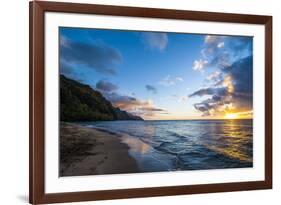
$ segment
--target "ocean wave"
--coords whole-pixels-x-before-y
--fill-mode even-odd
[[[135,156],[141,156],[146,149],[145,156],[162,163],[170,166],[169,170],[183,170],[206,169],[245,167],[249,167],[253,166],[252,157],[253,150],[252,131],[252,125],[250,121],[235,121],[236,124],[228,124],[228,121],[200,121],[144,121],[140,123],[132,121],[122,122],[89,122],[88,126],[121,136],[126,135],[130,142],[136,142],[140,143],[142,149],[136,149],[135,152],[141,152]],[[144,164],[142,157],[135,159]]]

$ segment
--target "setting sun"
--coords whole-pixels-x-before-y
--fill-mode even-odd
[[[237,119],[238,118],[238,114],[234,113],[227,113],[224,118],[227,119]]]

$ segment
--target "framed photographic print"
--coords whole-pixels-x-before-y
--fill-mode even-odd
[[[272,16],[248,15],[161,9],[34,1],[30,3],[30,203],[36,204],[141,197],[262,189],[270,189],[272,185]]]

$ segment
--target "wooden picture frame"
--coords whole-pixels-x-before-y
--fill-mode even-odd
[[[85,4],[32,1],[29,6],[30,12],[30,34],[29,38],[30,46],[30,81],[30,99],[29,112],[30,120],[29,159],[30,163],[29,168],[29,183],[30,188],[29,193],[30,203],[35,204],[97,200],[160,196],[188,194],[222,192],[263,189],[272,189],[272,17],[268,16],[222,13],[191,11],[144,8],[126,7]],[[256,24],[265,26],[265,49],[264,53],[265,57],[265,124],[265,142],[264,146],[265,152],[265,180],[259,181],[224,183],[189,185],[125,189],[75,192],[67,193],[55,193],[45,194],[44,167],[44,158],[45,154],[44,141],[44,133],[45,129],[44,120],[45,93],[44,62],[45,62],[44,55],[45,50],[44,39],[44,16],[46,12],[61,12],[83,14],[91,14],[149,18],[187,20],[234,23]]]

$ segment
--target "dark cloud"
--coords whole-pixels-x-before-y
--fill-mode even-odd
[[[94,70],[101,73],[108,74],[112,74],[110,75],[117,73],[114,66],[122,61],[122,57],[120,52],[116,49],[105,44],[100,42],[96,42],[91,44],[82,42],[74,41],[61,37],[60,40],[60,58],[65,62],[72,65],[80,65]],[[63,67],[63,65],[60,66]]]
[[[224,69],[223,71],[227,74],[231,76],[234,82],[235,86],[235,90],[237,93],[241,93],[248,94],[253,92],[253,56],[248,56],[248,57],[241,59],[233,63],[232,66],[229,67]]]
[[[101,80],[97,82],[96,85],[96,89],[100,90],[98,91],[107,92],[112,92],[117,90],[118,88],[118,86],[104,80]]]
[[[216,53],[222,48],[224,47],[224,40],[226,38],[225,36],[211,35],[207,35],[205,38],[205,43],[204,47],[202,51],[203,56],[206,57],[208,55]],[[220,45],[222,46],[219,46]]]
[[[160,108],[154,107],[153,102],[149,100],[145,101],[139,99],[131,96],[119,94],[120,93],[115,92],[107,93],[109,92],[104,92],[103,94],[114,106],[133,114],[140,116],[144,118],[148,117],[152,117],[159,113],[163,114],[168,112],[165,110]]]
[[[205,42],[204,47],[201,52],[203,58],[205,62],[209,62],[204,65],[204,67],[212,67],[223,68],[231,66],[233,62],[232,59],[237,58],[237,57],[244,58],[245,56],[245,52],[249,52],[252,53],[252,48],[253,42],[252,37],[244,36],[223,36],[211,35],[207,35],[205,38]]]
[[[209,116],[222,115],[224,111],[228,110],[232,105],[229,99],[229,96],[224,96],[222,97],[218,96],[214,97],[214,96],[210,98],[199,103],[195,103],[194,105],[195,109],[196,109],[201,112],[203,116]],[[221,109],[222,108],[224,109]]]
[[[125,95],[122,95],[116,92],[112,92],[110,93],[103,93],[108,100],[116,106],[120,108],[121,109],[130,108],[134,106],[137,106],[141,104],[141,102],[134,97]]]
[[[145,87],[147,91],[149,91],[155,94],[157,93],[157,90],[154,86],[150,85],[146,85]]]
[[[212,100],[217,101],[221,101],[222,97],[218,95],[213,95],[212,98]]]
[[[74,69],[71,65],[61,59],[60,60],[60,73],[67,76],[71,75],[73,73],[73,69]]]
[[[87,76],[85,72],[81,71],[81,69],[78,69],[71,64],[70,64],[62,59],[60,59],[60,74],[62,74],[68,77],[69,78],[79,81],[79,82],[88,84],[89,83],[85,80],[87,77]]]
[[[238,55],[245,50],[252,51],[253,47],[253,41],[248,39],[252,37],[235,36],[237,37],[229,37],[231,41],[232,42],[228,44],[230,48],[234,51],[234,55]]]
[[[204,101],[194,104],[195,109],[201,112],[203,116],[211,116],[220,115],[227,111],[247,111],[252,110],[253,104],[253,55],[240,59],[236,61],[230,66],[225,67],[221,69],[223,75],[223,79],[210,87],[201,89],[189,95],[189,97],[193,97],[198,96],[200,97],[205,96],[211,96]]]
[[[231,57],[229,53],[226,51],[221,51],[217,50],[213,57],[208,64],[208,66],[214,66],[220,68],[224,68],[230,66]]]
[[[153,117],[157,114],[165,115],[169,114],[166,110],[158,108],[150,107],[142,107],[140,108],[139,108],[135,110],[135,114],[140,115],[144,117]]]
[[[210,107],[208,103],[198,103],[194,104],[195,109],[201,112],[202,112],[202,116],[209,116],[211,115],[209,111],[211,107]]]
[[[166,111],[166,110],[158,108],[148,107],[144,108],[141,109],[144,111],[148,111],[159,112]]]
[[[193,97],[198,96],[200,97],[206,95],[226,95],[227,93],[227,88],[223,87],[210,87],[208,88],[204,88],[197,91],[189,95],[189,97]]]
[[[215,115],[219,115],[226,111],[247,111],[252,110],[253,74],[252,37],[232,36],[227,36],[207,35],[205,38],[205,43],[201,52],[202,54],[203,61],[207,62],[204,67],[214,67],[218,69],[206,78],[211,85],[206,88],[200,89],[189,95],[189,97],[193,97],[197,96],[201,97],[205,96],[205,100],[195,104],[194,107],[205,116]],[[249,54],[251,56],[244,57]]]

